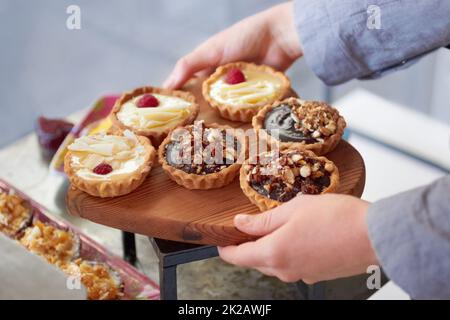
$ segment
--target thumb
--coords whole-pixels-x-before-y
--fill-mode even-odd
[[[258,236],[262,236],[270,233],[277,229],[288,221],[292,211],[286,210],[287,208],[279,207],[259,214],[251,215],[239,214],[235,216],[234,220],[234,224],[237,229],[245,233],[252,235]]]

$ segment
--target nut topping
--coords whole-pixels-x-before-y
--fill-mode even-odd
[[[272,152],[266,153],[259,156],[257,164],[245,164],[246,179],[251,187],[259,193],[271,199],[283,202],[290,200],[298,194],[319,194],[330,185],[330,172],[334,170],[334,164],[325,159],[316,157],[313,153],[287,149],[282,151],[278,156]],[[263,161],[269,159],[271,161]]]
[[[300,175],[305,178],[309,177],[311,174],[311,168],[307,165],[300,167]]]

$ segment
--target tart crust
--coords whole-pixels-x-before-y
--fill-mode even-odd
[[[200,189],[205,190],[209,189],[220,188],[232,182],[239,173],[239,170],[242,164],[235,163],[223,169],[218,172],[202,175],[187,173],[170,165],[167,161],[165,155],[165,148],[167,144],[171,142],[171,138],[172,132],[177,129],[175,127],[168,135],[161,144],[158,151],[158,158],[164,172],[174,181],[178,184],[188,189]],[[229,126],[213,123],[211,124],[205,124],[205,128],[235,129]],[[237,136],[236,137],[241,145],[240,155],[238,155],[238,160],[246,151],[244,140]]]
[[[128,92],[123,93],[121,97],[116,102],[111,112],[110,117],[114,129],[114,127],[120,130],[123,130],[127,129],[134,132],[136,135],[145,136],[149,138],[155,147],[159,146],[164,139],[172,129],[170,128],[162,131],[158,131],[151,129],[138,129],[125,125],[118,119],[117,114],[121,109],[122,105],[133,98],[146,93],[152,93],[176,97],[183,99],[191,103],[189,107],[189,115],[175,126],[183,126],[192,123],[196,118],[199,112],[199,106],[196,101],[195,97],[191,93],[183,91],[166,89],[165,88],[149,87],[140,87]]]
[[[64,170],[70,181],[72,186],[81,190],[93,196],[104,198],[109,197],[114,197],[124,195],[130,193],[141,185],[151,170],[156,158],[156,150],[151,144],[148,138],[141,136],[137,136],[139,143],[143,145],[145,149],[144,162],[136,170],[117,179],[105,181],[97,180],[89,180],[79,177],[71,164],[72,153],[69,149],[64,159]]]
[[[246,168],[248,164],[249,160],[247,159],[242,166],[240,170],[240,186],[244,194],[248,197],[250,201],[260,209],[260,211],[265,211],[276,207],[284,203],[279,201],[270,199],[259,193],[254,189],[250,185],[246,178],[247,174]],[[339,172],[337,166],[331,161],[326,158],[321,156],[317,156],[312,152],[307,150],[303,150],[294,148],[290,148],[290,150],[296,150],[300,151],[308,157],[312,157],[325,162],[333,164],[334,168],[330,175],[330,182],[329,186],[322,191],[321,194],[328,193],[332,193],[336,191],[338,187],[339,183]]]
[[[344,119],[335,108],[329,106],[332,112],[338,115],[339,117],[336,123],[336,132],[324,139],[324,142],[318,142],[310,144],[306,144],[305,142],[282,142],[273,138],[264,128],[264,122],[267,114],[276,107],[282,104],[286,104],[290,105],[294,102],[298,102],[298,98],[292,97],[286,99],[277,101],[261,109],[252,121],[252,125],[259,138],[263,139],[269,142],[275,142],[280,145],[280,149],[293,148],[304,150],[309,150],[313,152],[317,155],[324,155],[334,150],[341,140],[346,124]]]
[[[203,82],[202,89],[202,93],[204,98],[209,104],[213,108],[218,111],[221,117],[234,121],[247,122],[251,122],[253,117],[257,114],[260,109],[266,105],[272,103],[273,101],[282,99],[288,96],[290,92],[290,80],[282,73],[266,65],[258,65],[253,63],[241,62],[235,62],[226,64],[217,68],[213,74]],[[241,70],[252,69],[277,76],[281,81],[281,86],[276,95],[271,101],[266,101],[255,104],[250,107],[243,107],[234,105],[230,105],[218,102],[209,94],[211,85],[217,81],[231,69],[236,68]]]

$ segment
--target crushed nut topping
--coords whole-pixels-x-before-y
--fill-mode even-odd
[[[302,152],[295,150],[283,150],[279,155],[274,152],[270,152],[260,155],[255,164],[246,164],[247,180],[251,187],[259,193],[271,199],[282,202],[286,202],[293,198],[298,194],[319,194],[330,185],[330,176],[334,169],[334,164]]]
[[[73,232],[57,228],[51,225],[40,221],[36,221],[33,226],[30,227],[25,230],[24,234],[19,241],[22,245],[30,251],[46,259],[49,263],[60,266],[69,261],[79,253],[79,239]]]
[[[227,131],[222,128],[210,128],[206,126],[203,121],[199,121],[195,124],[180,129],[188,131],[179,131],[184,134],[177,134],[176,131],[172,134],[172,141],[165,146],[165,156],[168,164],[187,173],[192,174],[204,175],[218,172],[226,168],[235,163],[238,158],[238,150],[241,147],[236,137],[227,139]]]
[[[26,202],[25,200],[18,196],[14,194],[9,194],[5,192],[0,189],[0,232],[2,232],[6,235],[10,237],[14,237],[30,223],[32,218],[30,206]]]
[[[339,116],[337,112],[330,106],[324,102],[312,101],[306,101],[296,100],[300,103],[295,103],[292,107],[292,113],[297,120],[295,126],[296,129],[300,131],[306,136],[310,136],[316,139],[322,137],[327,137],[335,133],[337,129],[337,123]]]

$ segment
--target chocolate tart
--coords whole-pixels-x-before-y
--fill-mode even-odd
[[[203,82],[202,89],[203,96],[210,106],[218,111],[221,117],[234,121],[246,122],[250,122],[262,107],[275,101],[285,98],[290,92],[290,80],[282,73],[275,70],[269,66],[243,62],[234,62],[218,67],[214,73],[207,79]]]
[[[337,167],[331,161],[324,157],[319,157],[310,151],[291,148],[282,150],[279,152],[271,151],[263,153],[255,158],[247,160],[242,166],[240,172],[240,186],[244,193],[250,200],[254,204],[262,211],[276,207],[292,199],[300,194],[319,194],[330,193],[336,191],[339,181],[339,173]]]
[[[141,185],[149,173],[156,158],[156,152],[148,138],[141,136],[137,136],[128,129],[120,133],[112,134],[99,133],[94,135],[83,136],[75,140],[72,144],[68,146],[68,151],[64,160],[64,170],[73,186],[93,196],[102,197],[114,197],[124,195],[131,192]]]
[[[241,138],[233,128],[216,124],[205,125],[202,121],[198,121],[193,125],[177,128],[172,131],[159,147],[158,156],[162,168],[169,177],[178,184],[188,189],[207,189],[220,188],[232,182],[238,174],[245,155],[245,140]],[[227,142],[226,134],[231,141]]]
[[[272,104],[265,107],[253,118],[252,124],[255,131],[257,131],[260,137],[269,140],[274,140],[279,143],[281,148],[288,148],[292,147],[304,150],[310,150],[319,155],[323,155],[331,151],[337,146],[340,141],[346,126],[346,122],[336,109],[324,102],[312,101],[307,101],[296,98],[289,98],[281,101],[277,101]]]
[[[124,93],[116,102],[110,116],[113,126],[123,131],[126,129],[133,131],[135,134],[148,137],[156,148],[173,128],[181,126],[192,123],[198,115],[199,110],[199,106],[196,102],[195,97],[189,92],[152,87],[142,87],[129,92]]]

